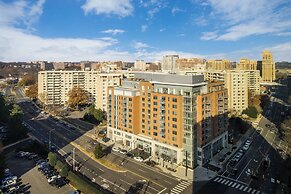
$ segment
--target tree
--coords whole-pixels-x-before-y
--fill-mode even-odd
[[[80,105],[84,105],[88,104],[88,96],[86,92],[82,88],[78,86],[74,86],[69,92],[68,95],[69,99],[68,101],[68,105],[73,108],[77,108],[78,109]]]
[[[19,86],[28,86],[32,85],[36,83],[36,77],[31,74],[26,74],[28,75],[24,75],[20,81],[18,83]]]
[[[57,161],[57,157],[55,153],[49,152],[48,156],[49,164],[54,167],[56,165]]]
[[[27,90],[25,91],[25,95],[34,100],[36,100],[38,96],[38,85],[36,84],[29,86]]]
[[[257,118],[258,113],[257,109],[253,106],[252,106],[250,107],[249,107],[242,112],[243,114],[247,114],[248,116],[253,118]]]
[[[84,116],[84,120],[88,121],[92,123],[98,124],[104,120],[105,118],[105,112],[101,109],[95,109],[95,105],[94,104],[90,106],[88,111]]]
[[[94,150],[94,152],[95,158],[99,159],[100,158],[103,156],[102,146],[99,144],[97,144]]]
[[[5,96],[0,95],[0,121],[2,122],[6,122],[4,123],[8,122],[9,116],[9,111],[8,106],[4,97]]]
[[[23,113],[19,105],[15,104],[14,103],[11,110],[10,110],[8,126],[8,132],[10,137],[14,140],[18,140],[27,136],[27,132],[25,127],[22,125],[22,121]]]
[[[67,165],[65,163],[60,170],[60,175],[63,177],[67,177],[68,176],[68,172],[69,170]]]

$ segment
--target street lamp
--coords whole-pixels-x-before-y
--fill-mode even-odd
[[[73,147],[73,171],[75,171],[75,147]]]

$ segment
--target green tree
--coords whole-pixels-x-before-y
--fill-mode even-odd
[[[250,107],[249,107],[242,112],[242,113],[247,115],[252,118],[257,118],[258,112],[256,108],[257,107],[252,106]]]
[[[80,105],[84,105],[88,104],[89,100],[88,96],[85,90],[84,90],[80,87],[79,86],[75,86],[69,91],[68,96],[69,97],[68,101],[68,105],[72,108],[76,108],[78,109]]]
[[[4,97],[5,96],[0,95],[0,121],[2,122],[6,122],[4,123],[8,122],[9,116],[9,111],[7,103]]]
[[[103,152],[102,147],[100,144],[97,144],[94,150],[94,152],[95,158],[99,159],[100,158],[103,156]]]
[[[54,167],[56,165],[57,161],[57,157],[55,153],[49,152],[48,156],[49,164]]]
[[[94,104],[90,106],[88,112],[84,115],[84,119],[92,123],[96,123],[98,124],[104,120],[105,118],[105,112],[100,109],[96,109]]]
[[[12,140],[18,140],[27,136],[27,133],[26,128],[22,125],[22,121],[23,113],[19,105],[15,104],[14,103],[11,110],[10,110],[8,126],[8,130],[9,136],[10,136]]]
[[[63,164],[62,168],[60,170],[60,175],[63,177],[67,177],[68,175],[69,170],[67,165],[65,164]]]

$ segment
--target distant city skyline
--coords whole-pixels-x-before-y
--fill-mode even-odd
[[[63,1],[51,0],[0,0],[0,61],[35,61],[39,60],[54,61],[98,61],[117,60],[130,61],[141,60],[150,61],[161,60],[164,55],[178,54],[182,58],[195,57],[209,59],[229,59],[236,62],[241,58],[248,58],[262,61],[262,51],[266,49],[272,52],[274,61],[291,61],[291,0],[277,0],[273,2],[265,0],[256,1],[248,0],[241,1],[225,0],[185,0],[181,1],[151,0],[108,0],[104,1],[98,0],[67,0]]]

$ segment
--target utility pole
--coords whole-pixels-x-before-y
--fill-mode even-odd
[[[188,158],[188,154],[186,149],[186,162],[185,175],[187,178],[187,174],[188,162],[187,164]]]
[[[73,171],[75,171],[75,146],[73,149]]]

